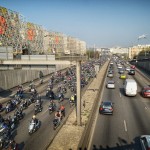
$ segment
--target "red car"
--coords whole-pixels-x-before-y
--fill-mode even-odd
[[[135,69],[135,65],[133,65],[129,68],[134,69]]]
[[[146,98],[146,97],[150,97],[150,86],[146,87],[143,87],[141,92],[142,96]]]

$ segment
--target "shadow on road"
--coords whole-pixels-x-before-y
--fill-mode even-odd
[[[132,141],[134,142],[129,143],[124,139],[123,139],[119,137],[118,138],[118,143],[117,141],[116,146],[112,147],[108,145],[105,146],[105,147],[101,145],[92,145],[94,146],[90,149],[93,150],[141,150],[140,141],[139,142],[139,137],[137,137]],[[79,148],[79,150],[87,150],[87,148]]]
[[[18,144],[18,150],[23,150],[23,149],[25,145],[25,144],[26,143],[22,142]]]
[[[3,98],[9,97],[11,95],[13,91],[11,90],[4,90],[3,88],[1,92],[0,90],[0,97]]]

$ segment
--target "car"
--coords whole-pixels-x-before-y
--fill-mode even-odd
[[[102,114],[113,114],[113,103],[110,101],[106,101],[102,102],[99,108],[99,113]]]
[[[141,94],[144,98],[149,97],[150,97],[150,86],[145,86],[147,87],[143,87],[141,91]]]
[[[107,72],[113,74],[114,71],[112,70],[110,70]]]
[[[130,71],[130,67],[126,67],[126,71]]]
[[[120,65],[119,64],[117,68],[119,69],[124,68]]]
[[[131,70],[127,73],[130,75],[135,75],[135,70],[133,69],[129,69]]]
[[[140,138],[140,142],[142,150],[150,150],[150,135],[141,135]]]
[[[135,69],[135,65],[133,65],[129,68],[134,69]]]
[[[124,69],[122,68],[118,70],[119,75],[120,74],[123,74],[124,73]]]
[[[113,77],[113,73],[108,73],[107,77],[111,77],[112,78]]]
[[[121,74],[120,77],[120,79],[126,79],[126,75],[125,74]]]
[[[115,87],[115,81],[111,80],[109,80],[106,85],[106,87],[110,89],[114,89]]]

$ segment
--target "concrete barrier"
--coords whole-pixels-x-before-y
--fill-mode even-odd
[[[91,115],[90,115],[95,107],[97,101],[97,97],[100,91],[100,89],[103,84],[104,78],[107,70],[108,64],[108,62],[106,62],[99,72],[97,76],[89,86],[87,90],[82,97],[81,101],[82,103],[82,109],[81,115],[82,121],[82,126],[77,126],[76,117],[76,110],[74,109],[72,113],[69,116],[66,122],[63,126],[59,131],[59,132],[50,144],[51,144],[50,146],[45,149],[50,150],[65,150],[63,149],[70,150],[77,150],[79,145],[80,148],[82,145],[83,141],[80,144],[80,140],[83,140],[84,137],[85,137],[85,132],[89,126],[89,121],[88,121],[91,117]],[[83,105],[84,104],[85,102],[85,105]],[[83,134],[83,138],[82,137]],[[87,140],[88,142],[88,139]]]
[[[40,70],[12,70],[0,71],[0,91],[7,90],[12,88],[20,84],[26,83],[27,82],[31,82],[29,81],[34,80],[38,78],[39,78],[40,71],[44,76],[45,76],[53,72],[64,69],[71,66],[67,65],[63,65],[63,64],[61,65],[56,65],[56,69],[55,70],[50,68],[46,70],[42,70],[38,71]]]
[[[132,62],[130,63],[134,65],[141,70],[146,73],[150,76],[150,61],[148,60],[140,60],[142,61]]]

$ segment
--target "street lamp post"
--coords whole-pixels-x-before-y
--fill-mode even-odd
[[[76,64],[76,68],[77,82],[77,125],[80,126],[81,126],[81,76],[80,78],[81,70],[81,61],[77,61]]]

